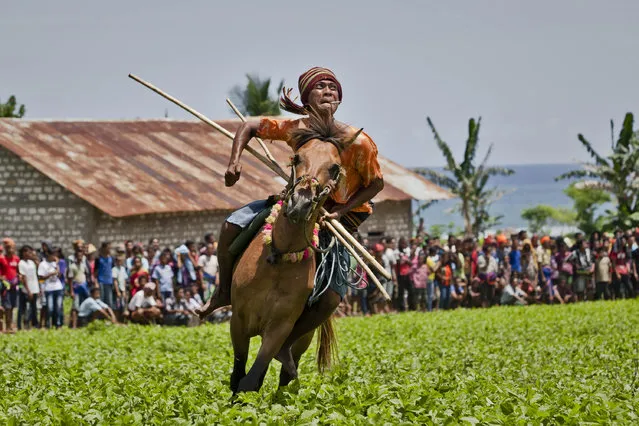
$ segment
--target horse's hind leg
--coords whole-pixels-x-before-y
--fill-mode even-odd
[[[230,380],[230,387],[234,395],[237,392],[240,381],[247,375],[245,371],[248,355],[250,342],[250,338],[244,331],[239,316],[233,314],[230,326],[231,336],[234,352],[234,360],[233,371]]]
[[[261,386],[269,365],[271,361],[280,348],[293,327],[293,323],[280,323],[277,328],[268,330],[264,333],[261,346],[255,361],[248,373],[240,382],[238,387],[237,392],[254,391],[258,391]]]
[[[289,366],[287,366],[283,361],[280,373],[279,384],[280,387],[289,385],[288,384],[293,380],[297,378],[298,371],[297,370],[301,357],[306,351],[311,344],[314,333],[314,330],[304,335],[293,344],[289,352],[290,356],[290,360],[286,361],[286,364],[292,363],[294,369],[292,374]]]

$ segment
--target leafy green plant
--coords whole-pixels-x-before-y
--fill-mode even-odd
[[[639,410],[636,375],[639,319],[639,300],[556,306],[531,306],[523,308],[501,308],[349,318],[337,320],[340,362],[324,376],[316,372],[313,346],[301,360],[300,378],[288,387],[277,390],[279,364],[271,366],[261,392],[241,395],[236,404],[230,402],[229,377],[233,359],[228,324],[188,328],[95,325],[81,330],[36,331],[0,336],[0,390],[0,424],[108,424],[263,424],[268,425],[299,424],[635,424]],[[258,345],[253,344],[251,357],[255,357]]]
[[[231,90],[230,95],[232,100],[237,106],[242,114],[250,116],[277,116],[281,113],[279,105],[279,95],[285,82],[282,79],[273,97],[270,92],[271,84],[271,78],[263,80],[258,75],[247,74],[247,83],[245,87],[237,85]]]
[[[514,170],[508,168],[487,166],[487,162],[492,151],[492,144],[488,149],[482,161],[477,164],[476,157],[479,140],[479,134],[481,119],[476,120],[471,118],[468,123],[468,138],[465,145],[464,155],[461,162],[456,161],[448,144],[442,140],[431,119],[427,116],[427,122],[433,134],[434,139],[446,162],[445,173],[426,168],[419,168],[414,171],[428,178],[435,183],[447,189],[461,200],[456,210],[461,213],[464,223],[464,231],[467,236],[474,236],[500,223],[502,216],[490,216],[489,211],[490,205],[504,195],[503,191],[486,186],[491,176],[508,176],[513,174]]]
[[[634,118],[632,113],[627,113],[618,137],[614,139],[614,122],[610,120],[612,154],[604,157],[595,151],[591,144],[582,134],[578,134],[578,139],[592,158],[592,162],[585,164],[582,169],[570,171],[559,176],[555,180],[572,179],[579,179],[578,188],[590,188],[603,190],[613,196],[615,200],[616,210],[607,212],[608,216],[605,224],[608,229],[617,228],[627,229],[632,227],[639,226],[639,138],[633,129]]]

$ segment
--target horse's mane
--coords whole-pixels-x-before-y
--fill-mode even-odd
[[[318,114],[310,114],[307,120],[308,127],[304,128],[299,128],[292,131],[291,137],[296,151],[309,141],[315,139],[321,140],[332,144],[337,148],[340,153],[344,150],[345,146],[344,138],[345,134],[335,123],[334,119],[330,116],[325,116]]]

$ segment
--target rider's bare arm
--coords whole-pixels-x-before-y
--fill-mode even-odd
[[[245,148],[250,140],[256,135],[260,122],[254,121],[243,123],[238,130],[235,135],[233,142],[231,155],[226,173],[225,174],[225,185],[229,187],[234,185],[239,180],[241,172],[241,168],[240,159],[242,152]]]

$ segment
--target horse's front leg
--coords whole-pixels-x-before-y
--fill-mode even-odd
[[[294,322],[283,322],[272,328],[268,329],[264,332],[261,346],[255,361],[248,373],[239,383],[237,392],[259,391],[271,361],[282,345],[292,330]]]
[[[250,338],[243,329],[239,316],[233,315],[231,319],[230,329],[232,342],[234,351],[234,360],[233,371],[230,378],[230,387],[234,395],[237,392],[240,381],[246,376],[245,370],[249,352]]]
[[[306,334],[296,341],[289,350],[288,355],[289,359],[282,363],[282,367],[280,372],[279,385],[281,387],[286,386],[298,376],[298,368],[301,357],[306,351],[311,344],[314,333],[314,331]]]

